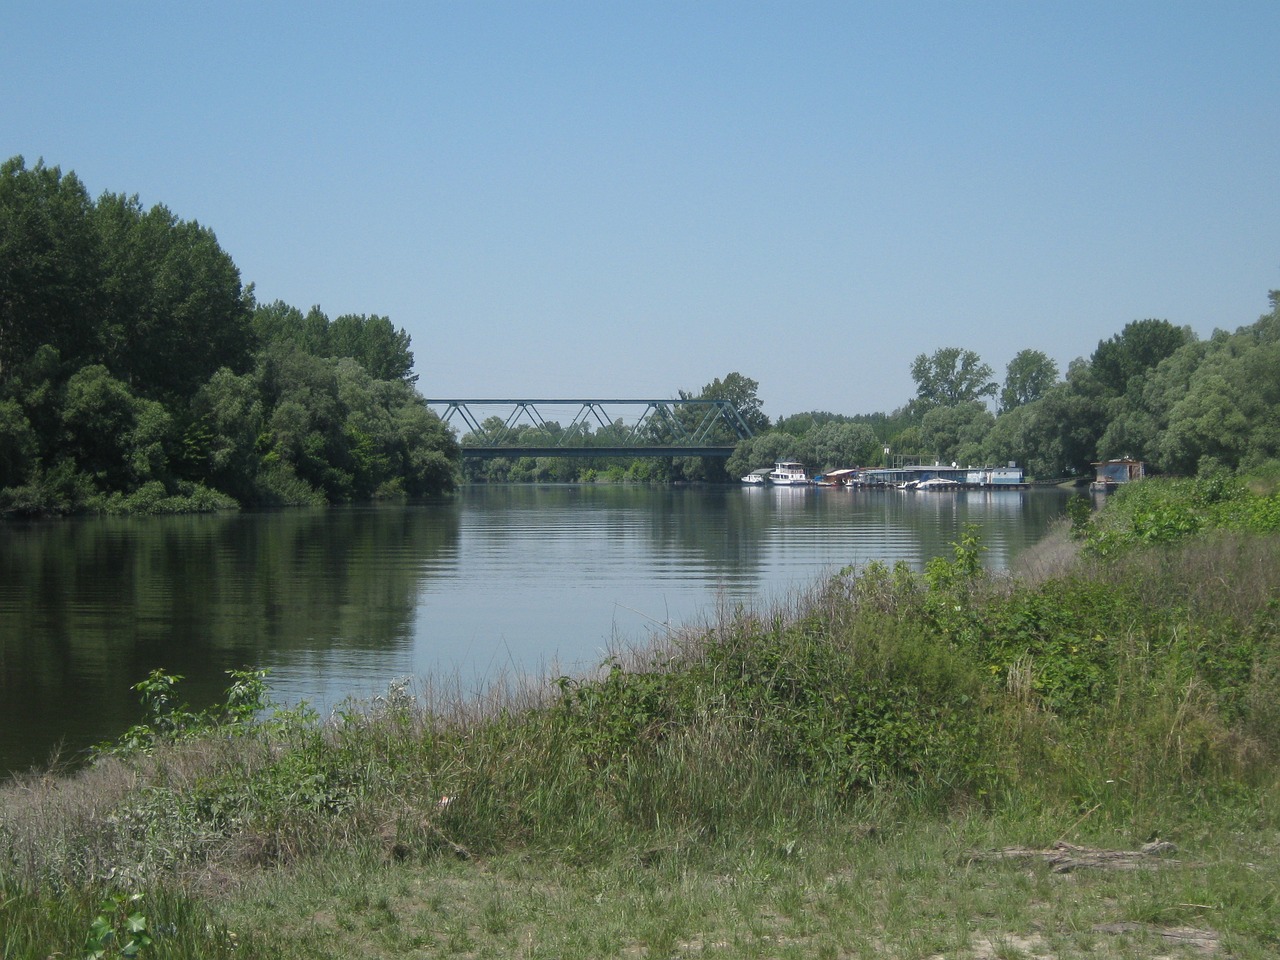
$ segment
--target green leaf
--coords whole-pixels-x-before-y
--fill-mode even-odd
[[[113,933],[112,927],[106,917],[99,915],[92,923],[89,929],[88,943],[96,945],[109,941]]]

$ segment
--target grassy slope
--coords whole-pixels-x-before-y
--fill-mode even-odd
[[[106,891],[144,892],[154,956],[405,956],[1120,957],[1213,950],[1226,957],[1266,957],[1280,952],[1280,777],[1280,543],[1274,534],[1275,498],[1204,484],[1145,485],[1081,529],[1090,551],[1014,582],[982,576],[979,544],[967,540],[923,574],[877,568],[835,578],[786,610],[726,611],[716,624],[606,666],[597,677],[498,691],[480,700],[401,690],[323,724],[298,715],[247,725],[243,705],[214,721],[159,714],[154,725],[177,733],[214,723],[214,732],[104,761],[74,778],[33,777],[7,788],[0,811],[0,941],[4,958],[76,953]],[[1091,866],[1055,873],[1055,843],[1130,852],[1159,837],[1177,850],[1136,857],[1127,871]]]

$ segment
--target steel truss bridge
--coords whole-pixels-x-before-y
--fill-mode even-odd
[[[447,425],[458,419],[462,423],[461,453],[466,458],[533,457],[658,457],[691,456],[728,458],[738,442],[753,435],[734,403],[726,400],[673,399],[427,399],[426,404],[436,408]],[[573,415],[567,426],[552,418],[561,412]],[[521,438],[531,433],[546,440],[542,443],[530,443]]]

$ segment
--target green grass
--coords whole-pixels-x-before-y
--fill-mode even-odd
[[[1280,952],[1280,707],[1280,541],[1270,529],[1268,496],[1238,491],[1212,501],[1230,518],[1154,544],[1132,537],[1067,561],[1061,556],[1020,581],[983,575],[972,536],[920,575],[900,567],[847,571],[778,610],[726,610],[714,624],[614,658],[594,676],[511,684],[472,698],[439,688],[398,685],[371,703],[350,705],[324,721],[302,710],[255,719],[264,688],[259,673],[237,674],[224,707],[195,715],[179,703],[177,679],[156,673],[137,686],[150,716],[84,772],[28,775],[0,793],[0,958],[84,956],[91,931],[128,924],[133,908],[104,913],[103,900],[140,895],[148,942],[137,956],[370,957],[1119,957],[1195,955],[1210,940],[1220,955],[1259,959]],[[1049,851],[1056,842],[1131,852],[1155,837],[1178,845],[1176,853],[1123,872],[1091,868],[1056,874],[1045,856],[995,857],[1007,847]],[[1204,490],[1174,486],[1123,500],[1091,530],[1136,529],[1123,511],[1202,509]],[[121,955],[124,938],[107,941],[105,955]]]
[[[650,864],[623,857],[576,867],[553,855],[506,854],[481,862],[436,859],[422,864],[366,863],[356,871],[348,860],[312,863],[296,874],[260,873],[227,919],[238,929],[258,930],[252,949],[271,955],[339,957],[357,944],[365,956],[590,957],[608,956],[845,957],[975,956],[1023,943],[1029,955],[1066,957],[1139,955],[1161,940],[1158,929],[1171,926],[1212,930],[1236,957],[1274,957],[1276,930],[1266,928],[1280,885],[1274,836],[1270,846],[1241,844],[1237,824],[1226,824],[1177,852],[1189,864],[1127,873],[1053,874],[1046,864],[980,861],[973,852],[996,849],[1009,838],[985,818],[962,817],[952,821],[913,820],[887,824],[883,833],[859,831],[793,838],[781,846],[762,841],[743,848],[697,849]],[[1093,843],[1130,848],[1134,837],[1090,831]],[[1129,933],[1097,933],[1095,927],[1126,921],[1144,926]]]

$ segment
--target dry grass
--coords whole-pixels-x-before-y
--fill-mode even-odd
[[[1245,623],[1280,594],[1280,568],[1277,564],[1275,540],[1271,537],[1236,533],[1212,532],[1187,543],[1176,551],[1162,550],[1135,551],[1123,561],[1131,566],[1135,582],[1145,586],[1147,598],[1171,596],[1184,598],[1188,611],[1201,618],[1231,618]]]
[[[1041,540],[1016,555],[1011,565],[1010,572],[1017,580],[1029,586],[1035,586],[1050,580],[1059,578],[1079,568],[1081,551],[1079,542],[1071,538],[1069,521],[1059,520],[1052,525]]]

